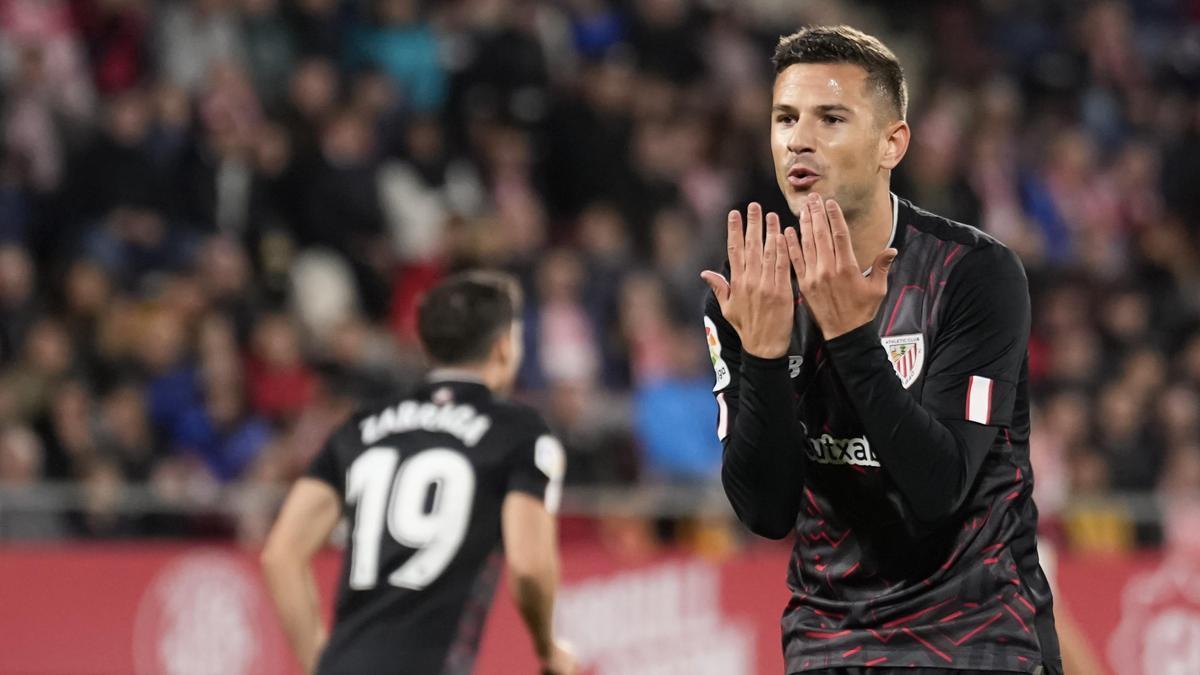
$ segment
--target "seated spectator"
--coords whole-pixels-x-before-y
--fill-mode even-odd
[[[99,403],[99,415],[96,432],[100,452],[115,461],[120,467],[122,474],[131,480],[140,483],[149,480],[155,466],[163,454],[149,421],[140,381],[135,379],[129,379],[114,387]]]
[[[218,61],[232,59],[240,63],[245,61],[245,44],[240,25],[233,11],[234,3],[230,0],[198,0],[193,2],[176,1],[165,3],[160,13],[156,27],[157,43],[157,60],[164,74],[171,82],[193,92],[199,87],[207,76],[211,66]]]
[[[375,66],[383,68],[400,86],[405,107],[420,112],[435,110],[442,104],[446,94],[445,76],[439,58],[439,44],[435,33],[420,15],[422,5],[416,0],[375,0],[371,3],[372,21],[353,32],[348,45],[350,63],[355,66]]]
[[[1164,472],[1158,488],[1163,497],[1164,540],[1173,551],[1195,554],[1200,553],[1200,446],[1195,441],[1175,447],[1168,456]]]
[[[282,315],[268,315],[261,319],[255,328],[251,343],[252,347],[245,367],[251,407],[257,414],[276,422],[290,419],[299,413],[313,397],[317,383],[315,374],[305,364],[297,329],[290,318]]]
[[[81,477],[81,485],[83,492],[83,506],[72,518],[76,535],[85,538],[101,538],[106,539],[131,537],[140,534],[135,521],[121,507],[125,482],[117,463],[107,460],[98,460],[90,465]]]
[[[12,426],[0,430],[0,488],[8,493],[4,512],[0,513],[0,539],[49,539],[62,536],[65,532],[63,523],[58,514],[43,508],[36,498],[36,488],[43,479],[44,448],[41,439],[29,428],[21,426]],[[28,505],[23,503],[22,497],[29,497]]]
[[[93,427],[94,400],[87,382],[72,378],[59,384],[53,392],[49,411],[35,422],[35,427],[46,445],[45,476],[56,481],[81,479],[98,459],[98,446]]]
[[[231,322],[220,314],[210,314],[201,321],[197,349],[197,364],[189,370],[191,378],[180,381],[184,404],[175,411],[162,428],[174,454],[197,457],[215,478],[222,483],[235,479],[252,463],[271,437],[271,429],[265,420],[254,414],[247,405],[243,367]]]
[[[0,366],[10,364],[20,357],[19,349],[25,342],[27,333],[40,312],[36,296],[36,267],[28,252],[22,247],[12,244],[0,245]]]
[[[638,440],[645,452],[643,477],[654,479],[685,482],[710,482],[719,476],[722,446],[717,436],[717,407],[712,396],[711,372],[703,342],[697,339],[696,332],[691,326],[672,325],[666,334],[669,359],[667,367],[659,376],[641,380],[634,389],[634,422]]]
[[[29,329],[24,344],[22,358],[0,377],[0,386],[7,388],[16,417],[25,420],[32,420],[44,414],[47,410],[55,389],[75,363],[75,356],[70,338],[61,322],[48,316],[42,316]]]
[[[280,2],[276,0],[240,0],[243,10],[243,20],[242,31],[245,39],[247,62],[256,91],[267,106],[273,108],[280,102],[285,90],[287,78],[292,69],[295,56],[295,38],[280,13]]]
[[[186,327],[178,312],[167,308],[155,308],[147,311],[141,322],[137,353],[140,364],[147,376],[146,401],[151,421],[160,432],[170,429],[183,411],[194,405],[198,397],[197,369],[188,362],[189,347],[186,342]]]
[[[600,364],[596,340],[596,330],[583,304],[583,269],[575,253],[563,250],[552,253],[543,260],[538,277],[538,291],[533,301],[528,303],[530,312],[536,313],[536,321],[531,324],[532,332],[537,338],[537,346],[530,354],[536,354],[535,366],[546,380],[551,383],[564,382],[591,383],[597,376]]]

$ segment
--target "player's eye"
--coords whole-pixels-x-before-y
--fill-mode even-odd
[[[776,116],[776,122],[780,124],[793,124],[796,120],[795,115],[785,114],[780,114]]]
[[[833,115],[826,115],[823,117],[823,121],[825,124],[834,125],[843,123],[845,119],[841,117]]]

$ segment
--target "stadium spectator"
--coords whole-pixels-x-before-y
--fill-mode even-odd
[[[660,376],[640,382],[634,389],[634,421],[639,443],[644,450],[644,475],[648,478],[683,483],[712,481],[720,470],[721,445],[714,432],[717,422],[715,412],[703,402],[712,396],[705,350],[691,337],[692,326],[675,324],[669,327],[666,335],[670,350],[670,363]]]
[[[282,421],[299,413],[313,397],[317,377],[304,363],[299,336],[291,319],[283,315],[268,315],[260,319],[254,330],[251,353],[247,363],[247,375],[252,407],[255,412],[271,420]]]
[[[370,7],[370,20],[349,33],[347,59],[352,68],[372,66],[381,68],[401,86],[401,95],[410,110],[425,112],[437,109],[444,101],[446,87],[444,70],[440,62],[438,37],[421,15],[424,9],[418,0],[372,0]]]

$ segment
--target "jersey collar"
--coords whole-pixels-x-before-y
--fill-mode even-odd
[[[888,242],[885,246],[885,249],[889,247],[895,247],[899,250],[899,242],[898,238],[899,232],[898,226],[900,203],[898,197],[893,193],[889,193],[891,198],[892,208],[892,224]],[[863,276],[869,276],[873,267],[869,267],[863,271]]]
[[[890,193],[892,208],[892,222],[891,231],[888,242],[885,248],[891,247],[896,243],[898,231],[899,199],[894,193]]]
[[[475,401],[493,396],[490,388],[474,372],[452,368],[434,368],[426,377],[425,384],[417,390],[420,396],[426,396],[435,403],[439,404],[455,401]]]
[[[484,383],[478,375],[470,371],[452,368],[437,368],[430,371],[426,377],[426,381],[431,384],[440,383],[462,383],[483,385]]]

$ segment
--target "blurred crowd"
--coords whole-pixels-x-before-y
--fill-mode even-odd
[[[1197,0],[932,2],[729,0],[0,0],[0,486],[10,491],[57,481],[83,485],[83,504],[66,517],[8,519],[6,536],[122,536],[228,534],[229,522],[178,515],[127,516],[115,507],[128,485],[141,485],[167,503],[220,493],[228,486],[284,483],[301,473],[328,433],[356,407],[421,377],[413,310],[422,290],[450,271],[480,265],[512,270],[526,285],[526,358],[518,395],[542,406],[569,450],[569,483],[712,482],[719,466],[712,384],[699,316],[704,287],[697,274],[723,255],[724,213],[754,200],[786,214],[774,180],[767,132],[772,75],[768,59],[776,38],[808,23],[851,23],[882,37],[900,56],[910,81],[914,142],[894,181],[894,192],[932,211],[982,227],[1020,252],[1030,275],[1035,317],[1030,347],[1038,501],[1051,522],[1077,498],[1131,491],[1200,496],[1200,189],[1200,9]],[[1164,534],[1104,525],[1105,536],[1154,542]],[[268,517],[236,526],[259,535]]]

